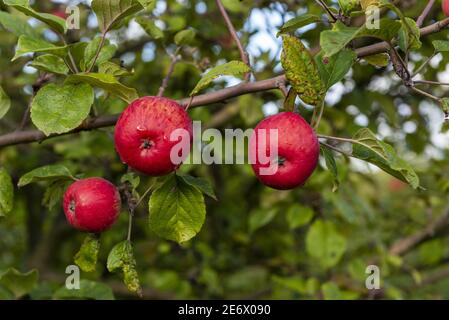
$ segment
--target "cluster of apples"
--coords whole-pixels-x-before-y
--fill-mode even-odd
[[[180,164],[174,164],[171,158],[171,150],[176,145],[182,150],[190,150],[193,136],[192,121],[184,108],[175,101],[160,97],[143,97],[131,103],[124,111],[120,117],[115,128],[115,147],[122,161],[130,167],[149,176],[162,176],[174,171],[178,168]],[[254,160],[252,166],[256,175],[262,183],[273,188],[282,190],[291,189],[303,184],[309,177],[317,165],[319,154],[319,143],[314,131],[301,116],[293,112],[283,112],[264,119],[256,127],[250,141],[250,158]],[[98,233],[108,229],[118,218],[121,206],[120,195],[116,187],[108,181],[102,178],[95,177],[75,181],[65,192],[63,204],[65,215],[72,226],[83,231]],[[277,159],[269,162],[259,160],[259,154],[268,155],[270,154],[270,129],[277,129]],[[177,140],[170,139],[172,132],[181,128],[190,134],[190,140]],[[270,166],[276,166],[273,170],[273,174],[263,174],[263,169],[271,169]],[[266,141],[261,141],[260,136],[264,136]],[[260,131],[265,131],[265,135],[259,135]]]

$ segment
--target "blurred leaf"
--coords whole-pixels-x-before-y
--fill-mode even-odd
[[[339,180],[338,173],[338,169],[334,156],[333,151],[326,146],[324,145],[320,145],[321,152],[324,156],[327,169],[331,172],[334,179],[334,183],[332,190],[334,193],[338,188],[340,183]]]
[[[409,164],[398,156],[392,146],[377,139],[373,132],[366,128],[363,128],[356,133],[353,138],[357,142],[353,146],[353,156],[357,158],[371,163],[402,181],[406,182],[416,189],[420,186],[419,178],[413,169],[410,164]]]
[[[74,258],[76,264],[80,267],[82,271],[87,272],[91,272],[95,271],[100,247],[100,244],[98,235],[92,234],[88,234],[84,240],[82,245],[80,249],[77,253]]]
[[[139,1],[135,0],[93,0],[91,6],[97,17],[99,27],[103,34],[107,33],[109,30],[113,29],[125,18],[144,9],[143,5]],[[144,2],[147,3],[148,1]]]
[[[338,0],[339,5],[345,15],[347,15],[351,13],[351,12],[360,8],[360,0]]]
[[[62,165],[57,164],[55,165],[50,165],[37,168],[27,173],[21,177],[18,183],[18,187],[22,187],[34,182],[43,181],[49,181],[63,179],[68,180],[75,179],[71,173],[66,167]]]
[[[331,282],[326,282],[328,283],[324,283],[321,287],[322,292],[325,300],[342,300],[342,295],[340,290],[338,286],[335,284]]]
[[[272,209],[268,210],[264,209],[258,209],[250,213],[248,224],[249,226],[249,232],[252,233],[257,230],[268,224],[273,220],[276,215],[278,211],[277,209]]]
[[[72,130],[81,125],[84,120],[88,117],[91,107],[94,101],[94,90],[89,84],[67,84],[60,86],[52,83],[47,85],[40,89],[32,101],[31,112],[31,118],[36,127],[48,136],[55,133],[64,133]]]
[[[190,96],[194,96],[200,91],[208,86],[212,81],[221,76],[226,75],[238,76],[250,72],[250,68],[244,63],[239,61],[231,61],[224,64],[216,66],[207,72],[198,83],[195,87],[190,94]]]
[[[9,110],[11,106],[11,101],[9,97],[0,85],[0,119],[4,117]]]
[[[277,35],[278,36],[284,33],[288,33],[293,32],[300,28],[310,24],[313,23],[322,22],[321,18],[319,16],[312,14],[304,14],[302,15],[291,19],[284,24],[280,29],[280,30]]]
[[[315,221],[309,230],[306,236],[306,248],[309,255],[317,259],[322,266],[327,269],[336,265],[339,261],[346,250],[346,239],[337,231],[335,226],[332,222],[319,219]]]
[[[22,35],[27,35],[33,38],[41,37],[36,29],[35,29],[25,20],[16,15],[14,15],[4,11],[0,11],[0,24],[6,29],[14,34],[18,37]]]
[[[199,232],[205,220],[206,212],[203,195],[200,190],[188,183],[183,179],[172,174],[161,186],[154,191],[149,200],[149,228],[162,238],[175,241],[181,243],[189,240]]]
[[[38,271],[34,269],[26,273],[22,273],[17,270],[13,268],[9,268],[8,270],[0,274],[0,285],[6,288],[13,293],[16,298],[20,298],[29,293],[36,287],[39,276]]]
[[[132,245],[130,241],[125,240],[114,246],[109,254],[107,262],[107,268],[111,273],[119,269],[123,272],[124,282],[127,287],[129,291],[134,292],[142,298],[142,290],[140,284],[139,278],[136,269],[136,262],[134,257]]]
[[[309,223],[312,219],[314,215],[314,211],[310,207],[306,207],[298,204],[294,204],[292,205],[291,205],[287,212],[286,218],[289,225],[290,229],[295,229],[303,226]]]
[[[156,26],[155,22],[151,19],[146,17],[140,16],[136,18],[136,21],[144,30],[151,38],[157,40],[157,39],[161,39],[164,37],[164,33],[160,28]]]
[[[36,57],[30,65],[30,66],[42,71],[57,74],[66,75],[69,73],[69,69],[66,65],[63,59],[57,56],[50,54],[47,54]]]
[[[25,14],[38,20],[42,21],[58,33],[64,34],[67,29],[65,20],[61,18],[51,14],[38,12],[31,8],[29,4],[29,0],[3,0],[4,4],[8,5]]]
[[[67,187],[71,182],[71,180],[60,179],[53,182],[45,189],[44,198],[43,196],[42,204],[47,207],[50,212],[58,203],[60,203],[63,197],[65,191]]]
[[[6,215],[12,211],[14,202],[14,187],[12,181],[12,179],[8,173],[4,168],[0,168],[0,217]]]
[[[191,29],[187,29],[185,30],[180,31],[175,35],[174,40],[175,44],[176,44],[179,46],[191,45],[193,41],[195,38],[196,34],[195,30]]]
[[[111,288],[102,283],[84,279],[80,281],[80,290],[72,290],[68,289],[64,286],[57,290],[54,294],[53,299],[84,299],[107,300],[113,300],[115,299]]]
[[[447,40],[434,40],[432,43],[434,47],[437,52],[445,52],[449,51],[449,41]]]

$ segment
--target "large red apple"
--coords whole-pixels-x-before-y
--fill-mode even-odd
[[[449,0],[443,0],[442,4],[442,8],[444,13],[448,18],[449,16]]]
[[[284,112],[269,117],[260,122],[256,127],[253,134],[250,139],[250,158],[253,170],[260,181],[264,184],[270,187],[281,190],[291,189],[301,185],[308,179],[316,167],[319,156],[319,143],[315,132],[301,116],[293,112]],[[273,149],[277,144],[277,157],[273,158],[276,153]],[[277,141],[275,141],[276,136],[275,132],[277,132]]]
[[[64,195],[63,206],[66,217],[69,223],[78,230],[96,233],[101,232],[109,228],[117,219],[120,213],[121,203],[119,192],[115,186],[107,180],[100,178],[87,178],[75,182],[69,186]]]
[[[170,99],[159,97],[143,97],[132,102],[125,110],[120,117],[115,128],[115,147],[120,156],[122,161],[131,167],[141,172],[151,176],[159,176],[167,174],[177,169],[182,162],[188,155],[192,139],[192,122],[186,111],[175,101]],[[188,139],[180,137],[174,138],[171,135],[180,130],[186,132]],[[174,159],[171,152],[176,145],[176,150],[181,149],[185,151],[180,154],[176,154],[182,159]]]

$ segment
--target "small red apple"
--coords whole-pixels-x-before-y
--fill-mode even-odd
[[[101,232],[109,228],[117,219],[120,213],[121,203],[119,192],[115,186],[107,180],[100,178],[87,178],[75,182],[69,186],[65,193],[63,203],[64,212],[69,223],[78,230],[96,233]]]
[[[141,172],[151,176],[158,176],[165,175],[177,169],[187,156],[190,149],[192,138],[192,121],[187,113],[176,101],[161,97],[143,97],[136,100],[129,105],[121,115],[115,128],[115,147],[122,161],[131,167]],[[175,146],[187,151],[178,156],[182,159],[174,161],[171,156],[171,151]],[[173,138],[172,133],[178,132],[177,128],[189,135],[187,139],[179,137]]]
[[[319,143],[316,135],[314,131],[306,121],[299,115],[293,112],[284,112],[269,117],[260,122],[256,127],[250,139],[249,147],[250,158],[253,170],[260,181],[264,184],[275,189],[284,190],[291,189],[301,185],[308,179],[316,167],[319,156]],[[277,159],[268,159],[275,153],[272,149],[275,145],[270,146],[270,141],[275,141],[275,133],[269,129],[277,129]]]
[[[448,18],[449,16],[449,0],[443,0],[442,4],[442,8],[444,13]]]
[[[51,14],[61,18],[63,19],[67,19],[68,16],[64,10],[60,9],[55,9],[51,11]]]

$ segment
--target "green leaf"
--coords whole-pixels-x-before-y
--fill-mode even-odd
[[[49,211],[50,211],[57,206],[56,205],[60,203],[63,198],[64,193],[68,185],[72,180],[61,179],[59,180],[53,181],[45,190],[44,196],[41,204],[47,207]]]
[[[327,282],[322,285],[321,288],[325,300],[342,300],[342,294],[338,286],[332,282]]]
[[[18,183],[18,187],[22,187],[35,182],[45,181],[66,180],[73,180],[75,179],[71,173],[66,167],[62,165],[57,164],[55,165],[49,165],[37,168],[27,173],[20,178]]]
[[[33,38],[27,35],[23,35],[19,37],[17,48],[15,55],[12,60],[13,62],[23,55],[29,53],[47,53],[59,56],[60,57],[65,57],[68,52],[68,46],[57,46],[44,40],[36,38]]]
[[[343,50],[327,59],[322,52],[316,56],[315,60],[322,80],[327,90],[335,84],[342,80],[351,68],[357,57],[357,55],[354,51],[347,49],[343,49]]]
[[[187,175],[177,175],[183,180],[190,185],[197,188],[200,191],[215,200],[218,200],[212,187],[210,183],[205,179],[199,177],[195,177]]]
[[[4,216],[12,211],[14,202],[14,187],[12,181],[12,179],[8,173],[4,168],[0,168],[0,216]]]
[[[294,112],[295,110],[295,103],[297,95],[296,91],[292,88],[291,87],[284,101],[283,108],[285,111],[290,112]]]
[[[437,52],[445,52],[449,51],[449,41],[447,40],[433,40],[432,43],[434,47]]]
[[[82,271],[87,272],[91,272],[95,271],[100,247],[99,237],[95,234],[88,234],[85,239],[80,249],[77,253],[74,258],[76,264],[80,267]]]
[[[293,32],[300,28],[310,24],[313,23],[322,22],[321,18],[319,16],[312,14],[304,14],[302,15],[294,18],[286,22],[280,29],[280,30],[277,35],[278,36],[282,34],[287,33]]]
[[[38,91],[32,102],[31,109],[31,118],[35,126],[48,136],[55,133],[61,134],[72,130],[80,126],[84,120],[88,117],[91,107],[94,101],[94,90],[89,84],[67,84],[60,86],[53,84],[48,84]]]
[[[415,21],[411,18],[405,17],[405,19],[401,21],[401,28],[399,32],[399,40],[398,42],[399,46],[403,52],[407,52],[411,49],[419,49],[422,45],[420,38],[420,29],[417,25]]]
[[[379,21],[380,27],[379,29],[375,28],[369,29],[365,24],[359,28],[345,26],[343,23],[339,22],[335,23],[332,30],[323,31],[320,36],[320,45],[325,56],[330,57],[343,49],[353,40],[360,37],[373,37],[385,41],[389,41],[395,37],[401,27],[401,23],[398,21],[385,18]]]
[[[155,0],[138,0],[138,1],[145,9],[150,10],[155,6],[157,1]]]
[[[46,13],[41,13],[36,11],[30,7],[28,0],[4,0],[3,2],[7,5],[12,7],[21,12],[42,22],[46,24],[51,28],[58,33],[64,34],[67,30],[66,21],[63,19],[54,15]]]
[[[132,243],[126,240],[122,242],[113,247],[113,248],[109,254],[107,261],[107,269],[111,272],[118,270],[122,270],[124,278],[124,282],[128,289],[129,290],[136,293],[140,296],[142,296],[142,292],[138,276],[136,269],[136,262],[134,257]]]
[[[335,266],[341,258],[346,250],[346,239],[337,231],[335,226],[332,222],[319,219],[315,221],[308,231],[306,237],[306,248],[308,254],[318,260],[322,267],[326,269]]]
[[[115,300],[112,289],[108,286],[102,283],[84,279],[80,281],[80,290],[73,290],[69,289],[65,286],[61,287],[54,293],[53,298],[56,299],[84,299],[107,300]]]
[[[65,75],[69,74],[69,69],[66,65],[63,59],[57,56],[50,54],[47,54],[36,57],[30,65],[30,66],[42,71],[56,74]]]
[[[82,74],[78,74],[70,75],[66,80],[66,84],[77,83],[83,82],[85,85],[89,84],[95,87],[100,88],[123,100],[129,104],[130,103],[135,100],[139,98],[137,91],[133,88],[127,87],[121,83],[113,76],[109,74],[91,73],[84,73]]]
[[[158,27],[156,25],[152,19],[146,17],[140,16],[136,18],[136,21],[144,30],[151,38],[157,40],[157,39],[161,39],[165,36],[164,35],[163,31]]]
[[[144,9],[144,8],[140,2],[136,0],[93,0],[91,5],[92,9],[97,16],[98,22],[99,27],[103,34],[116,27],[120,24],[121,20],[140,11]]]
[[[38,270],[34,269],[26,273],[22,273],[17,270],[13,268],[9,268],[7,271],[0,274],[0,285],[6,288],[13,293],[16,298],[20,298],[29,293],[37,286],[37,282],[39,277]]]
[[[114,77],[131,76],[134,74],[133,69],[132,71],[128,71],[128,70],[112,62],[108,61],[104,62],[99,65],[99,73],[102,74],[108,74],[114,76]]]
[[[171,175],[161,186],[154,191],[149,201],[149,223],[150,229],[158,235],[163,238],[181,243],[187,241],[196,235],[200,230],[205,220],[206,212],[203,195],[199,190],[175,175]]]
[[[217,66],[208,71],[202,78],[195,87],[190,94],[190,96],[196,95],[200,91],[205,88],[214,80],[219,77],[224,75],[239,76],[244,74],[250,72],[251,69],[244,63],[240,61],[230,61],[230,62]]]
[[[386,172],[402,181],[406,182],[416,189],[420,186],[419,178],[411,166],[404,160],[399,157],[392,146],[377,139],[373,132],[366,128],[363,128],[356,133],[353,138],[354,142],[353,147],[352,156],[375,165]]]
[[[263,209],[257,209],[250,213],[248,224],[249,226],[249,232],[252,233],[257,230],[268,224],[273,220],[276,215],[278,211],[277,209],[269,209],[271,210]]]
[[[180,31],[175,35],[174,40],[175,44],[176,44],[179,46],[191,45],[196,35],[196,31],[192,29],[187,29],[185,30]]]
[[[323,155],[324,156],[327,169],[331,172],[334,179],[334,183],[333,190],[331,191],[335,192],[338,188],[339,184],[338,170],[337,166],[332,150],[325,146],[326,145],[321,145],[320,147]]]
[[[442,98],[440,101],[443,111],[447,114],[449,114],[449,98]]]
[[[283,35],[283,49],[281,57],[281,62],[287,78],[297,94],[305,103],[316,106],[323,100],[326,92],[326,89],[321,80],[318,69],[314,60],[309,51],[304,46],[300,40],[294,37]]]
[[[102,41],[102,37],[97,37],[90,41],[87,45],[84,52],[84,58],[82,59],[81,66],[83,71],[88,70],[91,66],[96,56],[99,47]],[[95,64],[98,65],[111,59],[115,54],[117,49],[116,46],[108,44],[107,39],[103,45],[102,49],[101,49],[96,61]]]
[[[384,67],[388,66],[390,59],[389,60],[389,55],[385,53],[381,53],[377,54],[364,57],[363,59],[370,64],[376,67]]]
[[[360,1],[358,0],[338,0],[339,5],[345,15],[347,15],[356,10],[360,8]]]
[[[9,110],[11,106],[11,101],[9,97],[0,85],[0,119],[4,117]]]
[[[17,15],[10,14],[4,11],[0,11],[0,23],[3,27],[17,36],[26,35],[31,37],[36,38],[40,37],[39,33],[32,26],[28,24],[26,20],[23,19]]]
[[[127,173],[122,176],[120,182],[122,183],[129,182],[131,186],[135,189],[139,186],[140,182],[140,177],[134,173],[132,172],[128,173]]]
[[[312,219],[314,215],[314,212],[312,208],[303,206],[298,204],[294,204],[288,209],[287,213],[286,218],[290,229],[295,229],[303,226],[309,223]]]

